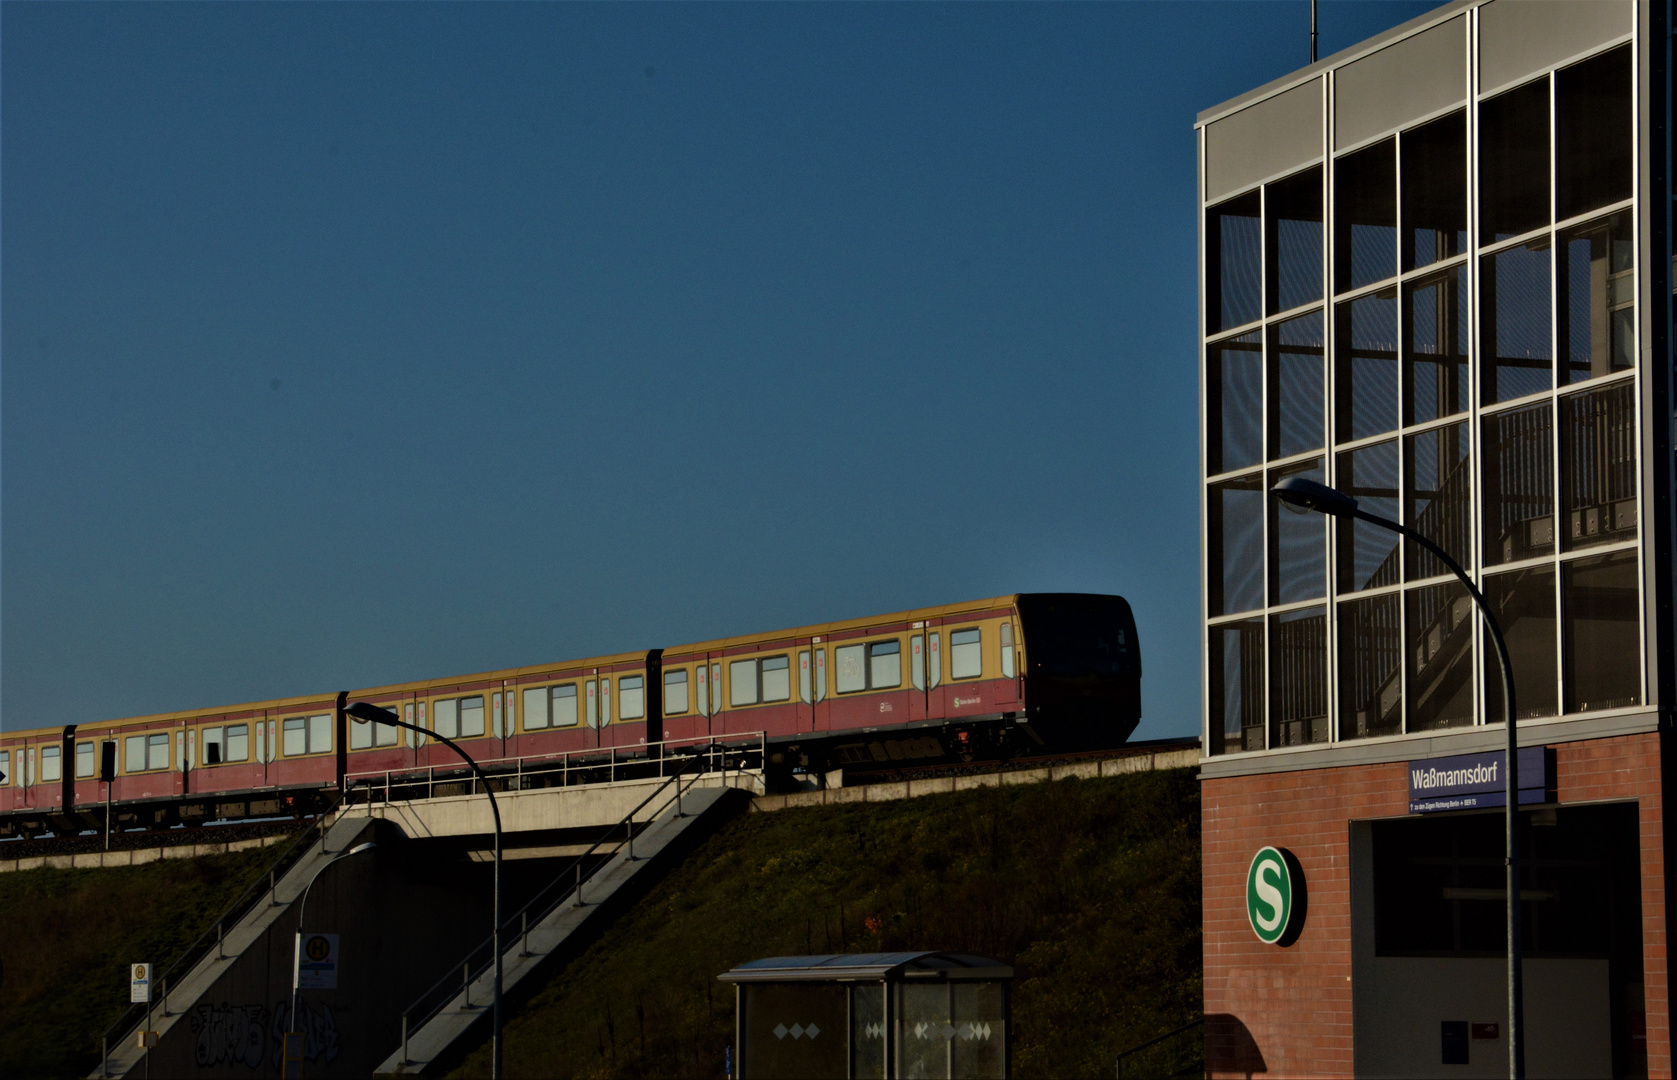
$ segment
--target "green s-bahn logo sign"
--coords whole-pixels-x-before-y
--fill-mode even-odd
[[[1291,853],[1272,847],[1265,847],[1256,854],[1249,868],[1246,887],[1246,903],[1249,922],[1256,936],[1266,944],[1290,945],[1302,927],[1304,912],[1304,882],[1301,868]]]

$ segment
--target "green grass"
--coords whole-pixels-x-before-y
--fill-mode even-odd
[[[85,1076],[99,1064],[101,1034],[128,1008],[128,965],[137,961],[169,965],[277,856],[272,848],[259,848],[237,853],[102,869],[60,870],[39,869],[0,874],[0,960],[5,964],[0,989],[0,1075],[8,1078]]]
[[[1197,1017],[1201,1007],[1199,816],[1197,781],[1189,769],[1096,780],[1069,780],[890,802],[746,814],[722,827],[564,971],[554,972],[507,1024],[505,1062],[508,1077],[720,1076],[733,1025],[733,993],[714,976],[745,961],[774,955],[928,949],[975,953],[1013,963],[1019,971],[1013,998],[1014,1073],[1022,1077],[1106,1076],[1118,1051]],[[470,1052],[453,1076],[488,1075],[487,1041]]]

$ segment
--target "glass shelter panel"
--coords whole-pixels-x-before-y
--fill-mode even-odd
[[[1402,652],[1400,640],[1400,597],[1394,593],[1339,604],[1339,733],[1342,740],[1399,734],[1402,727]]]
[[[856,1080],[882,1080],[886,1076],[885,1061],[885,1031],[886,1017],[883,985],[855,985],[851,990],[850,1034],[851,1043],[850,1076]]]
[[[1286,457],[1322,448],[1324,440],[1323,410],[1325,377],[1323,312],[1317,310],[1270,327],[1269,400],[1270,404],[1269,449],[1271,459]]]
[[[1481,310],[1482,401],[1490,405],[1549,390],[1553,384],[1551,263],[1549,242],[1546,238],[1488,255],[1482,261]]]
[[[1555,91],[1555,179],[1557,218],[1563,220],[1631,197],[1633,176],[1631,51],[1628,44],[1557,72]]]
[[[1271,648],[1270,699],[1271,746],[1293,746],[1328,741],[1327,618],[1324,607],[1313,607],[1270,616]]]
[[[1338,587],[1340,592],[1354,592],[1397,584],[1399,580],[1398,535],[1386,529],[1348,518],[1335,520],[1338,543]],[[1363,510],[1393,520],[1399,520],[1400,508],[1398,442],[1394,440],[1338,454],[1338,489],[1356,499]]]
[[[1465,112],[1453,113],[1401,134],[1403,208],[1403,264],[1405,270],[1420,268],[1465,253],[1467,233],[1467,172]]]
[[[1322,169],[1318,166],[1269,185],[1265,193],[1265,208],[1267,217],[1268,309],[1270,313],[1286,311],[1322,298],[1323,212]]]
[[[1481,243],[1488,244],[1546,226],[1550,220],[1549,178],[1550,174],[1550,107],[1548,78],[1543,78],[1480,103],[1479,116],[1480,164],[1480,219]]]
[[[1336,310],[1336,432],[1338,441],[1359,439],[1395,430],[1400,424],[1399,395],[1397,290],[1389,289],[1339,305]]]
[[[1627,551],[1564,563],[1562,598],[1565,705],[1568,713],[1635,706],[1641,703],[1641,652],[1637,553]]]
[[[1004,1077],[1006,1062],[1006,988],[1001,982],[954,982],[949,984],[952,1003],[951,1023],[955,1030],[951,1042],[951,1077],[957,1080]]]
[[[1483,592],[1505,638],[1513,670],[1517,719],[1556,715],[1557,704],[1555,573],[1552,563],[1486,577]],[[1487,723],[1504,722],[1503,675],[1487,630],[1484,641]]]
[[[1553,440],[1550,404],[1543,403],[1484,417],[1481,452],[1483,473],[1484,509],[1482,527],[1486,565],[1517,561],[1554,551]]]
[[[1406,423],[1423,423],[1463,412],[1470,406],[1468,385],[1469,319],[1465,304],[1467,296],[1467,266],[1458,264],[1455,268],[1405,284],[1404,412]]]
[[[1262,332],[1254,331],[1207,347],[1206,403],[1207,411],[1207,469],[1213,475],[1257,464],[1262,458],[1263,375]]]
[[[1561,233],[1557,312],[1561,357],[1560,380],[1564,385],[1604,376],[1634,367],[1636,347],[1634,252],[1631,214],[1627,211]]]
[[[1338,159],[1335,163],[1335,292],[1342,292],[1395,276],[1397,264],[1397,207],[1395,139],[1386,140]]]
[[[1473,601],[1458,580],[1413,590],[1406,593],[1406,631],[1408,731],[1420,731],[1472,725],[1474,717],[1474,689],[1472,643],[1477,614]]]
[[[1262,313],[1261,197],[1256,191],[1207,210],[1206,251],[1207,332],[1229,329],[1257,320]]]
[[[753,1076],[785,1078],[789,1080],[841,1080],[848,1075],[848,987],[839,983],[760,983],[741,987],[743,1016],[741,1025],[743,1072]]]

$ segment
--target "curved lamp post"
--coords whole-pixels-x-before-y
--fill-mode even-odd
[[[355,846],[335,856],[317,870],[303,891],[298,910],[298,918],[295,935],[293,982],[290,1009],[290,1034],[297,1037],[301,1034],[298,1022],[298,1009],[300,982],[301,951],[304,932],[304,919],[308,897],[313,885],[327,869],[339,862],[353,856],[376,848],[376,843],[370,841]]]
[[[364,701],[358,701],[348,706],[344,712],[359,723],[373,722],[407,729],[442,742],[465,762],[482,783],[491,807],[494,825],[493,899],[494,915],[492,942],[494,969],[492,1018],[492,1079],[499,1080],[502,1076],[502,1021],[501,1006],[503,971],[501,944],[502,903],[501,898],[502,826],[495,795],[487,777],[474,760],[452,740],[435,732],[403,720],[396,713]]]
[[[1518,810],[1518,775],[1515,694],[1511,663],[1501,630],[1485,599],[1461,566],[1435,542],[1402,524],[1361,510],[1353,497],[1301,476],[1288,476],[1277,483],[1270,492],[1297,512],[1315,511],[1330,516],[1360,520],[1405,536],[1430,552],[1454,573],[1477,605],[1494,642],[1502,672],[1506,735],[1505,790],[1505,835],[1509,1074],[1515,1080],[1523,1080],[1525,1073],[1523,1026],[1523,990],[1519,856],[1516,830]]]

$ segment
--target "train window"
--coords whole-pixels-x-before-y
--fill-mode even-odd
[[[982,653],[981,630],[976,628],[951,631],[950,637],[950,662],[952,679],[976,678],[982,675]]]
[[[249,756],[248,725],[242,724],[229,726],[223,729],[224,744],[223,751],[223,760],[227,762],[245,762]]]
[[[713,715],[721,710],[721,663],[710,664],[710,714]]]
[[[168,768],[170,764],[169,741],[169,735],[164,733],[150,735],[146,737],[146,769],[151,770]]]
[[[549,727],[549,686],[525,688],[522,693],[523,699],[523,730],[527,731],[543,729]]]
[[[225,759],[225,748],[222,728],[204,728],[201,733],[200,740],[202,748],[202,754],[201,763],[206,766],[221,764]]]
[[[96,745],[88,740],[77,744],[76,749],[76,778],[85,779],[94,777],[96,772]]]
[[[839,694],[867,689],[866,672],[864,661],[866,646],[861,644],[838,646],[835,650],[836,678],[836,689]]]
[[[901,647],[899,641],[891,640],[872,643],[868,646],[869,656],[869,686],[873,689],[900,686],[902,681]]]
[[[285,756],[300,756],[307,753],[307,717],[297,717],[284,720],[282,734],[282,749]]]
[[[640,676],[625,676],[619,678],[619,719],[626,720],[643,718],[645,714],[644,695],[644,679]]]
[[[41,749],[40,778],[42,783],[50,783],[59,782],[62,778],[61,765],[61,755],[62,751],[60,746],[46,746]]]
[[[433,719],[432,730],[442,737],[453,738],[459,736],[458,709],[458,702],[452,699],[435,701],[433,708]]]
[[[1000,628],[1000,641],[1002,674],[1004,678],[1015,678],[1015,656],[1013,626],[1011,622],[1004,622]],[[1120,643],[1122,639],[1122,630],[1119,634]]]
[[[0,785],[4,785],[10,781],[11,777],[10,751],[0,751]]]
[[[348,724],[349,733],[349,749],[353,751],[369,749],[373,746],[373,737],[372,726],[366,723],[352,722]],[[205,734],[207,738],[211,732],[207,730]],[[206,756],[208,748],[206,744]],[[206,764],[210,763],[206,759]]]
[[[664,706],[663,710],[666,715],[673,715],[685,713],[689,707],[688,696],[688,671],[684,668],[663,671],[663,692]]]
[[[755,659],[730,662],[729,668],[729,699],[731,707],[756,704],[759,700],[758,675],[758,663]]]
[[[146,737],[141,735],[126,737],[124,751],[124,771],[128,773],[142,772],[146,770]]]
[[[575,683],[552,686],[550,696],[550,725],[556,727],[577,725],[578,717],[576,701],[577,689]]]
[[[761,662],[761,686],[762,700],[766,702],[791,700],[789,657],[787,655],[764,658]]]
[[[462,737],[484,736],[485,732],[484,697],[479,695],[459,699],[459,732]]]

